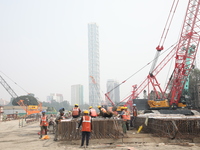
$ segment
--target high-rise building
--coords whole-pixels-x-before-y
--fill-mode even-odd
[[[76,85],[72,85],[71,88],[71,103],[72,105],[76,104],[83,105],[84,104],[83,95],[83,85],[78,84]]]
[[[0,101],[0,105],[7,105],[9,102],[1,98]]]
[[[59,102],[63,102],[63,95],[61,94],[55,93],[51,93],[50,96],[47,96],[47,102],[51,102],[52,100],[56,100],[54,101],[61,103]]]
[[[88,49],[89,67],[88,65],[89,71],[89,104],[93,106],[96,106],[101,104],[100,91],[100,71],[99,66],[100,68],[99,57],[99,34],[98,25],[95,23],[89,23],[88,26]]]
[[[107,80],[107,92],[110,99],[116,104],[120,102],[120,90],[118,85],[120,84],[116,81],[112,79],[108,79],[110,80]]]

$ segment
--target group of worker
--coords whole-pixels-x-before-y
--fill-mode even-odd
[[[129,129],[130,124],[131,116],[130,112],[127,107],[121,107],[121,114],[118,114],[117,111],[107,110],[104,108],[100,106],[98,106],[99,112],[98,114],[95,109],[91,106],[89,108],[89,112],[88,110],[83,111],[83,116],[82,116],[78,126],[77,129],[79,129],[81,125],[82,127],[82,135],[81,146],[79,147],[83,147],[85,139],[86,139],[86,148],[89,144],[89,142],[90,134],[92,130],[92,118],[96,118],[97,116],[106,117],[112,117],[113,115],[116,117],[121,117],[123,121],[122,122],[123,133],[124,131],[125,135]],[[47,131],[48,121],[46,114],[45,116],[45,111],[42,111],[42,113],[40,125],[41,127],[40,138],[42,138],[43,130],[45,131],[45,135],[47,135]],[[65,109],[63,108],[62,107],[59,111],[59,115],[57,116],[55,120],[56,124],[56,129],[54,141],[57,141],[58,133],[58,124],[61,120],[65,119],[64,114]],[[75,104],[73,109],[72,110],[72,117],[73,119],[77,119],[81,116],[81,112],[82,112],[79,107],[78,104]],[[137,115],[137,109],[135,103],[133,106],[133,117],[135,118]]]

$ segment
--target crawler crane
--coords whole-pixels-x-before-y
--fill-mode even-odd
[[[149,73],[146,79],[142,83],[142,84],[138,86],[133,94],[129,95],[126,99],[127,100],[126,104],[131,104],[133,100],[137,98],[140,93],[143,92],[146,87],[148,87],[148,93],[150,93],[150,88],[151,86],[156,96],[155,100],[148,97],[148,104],[151,109],[170,108],[185,107],[185,104],[181,102],[182,95],[185,83],[192,69],[193,69],[195,60],[199,45],[200,37],[199,32],[200,34],[200,13],[199,8],[200,4],[200,0],[189,0],[181,31],[179,40],[177,44],[167,55],[160,63],[156,66],[157,61],[161,51],[165,48],[160,44],[165,42],[160,42],[156,49],[157,50],[155,58]],[[173,72],[168,82],[166,88],[162,89],[158,80],[157,81],[157,76],[160,72],[173,57],[175,57],[175,62]],[[179,1],[177,1],[174,5],[175,9]],[[166,37],[166,35],[162,35],[162,37]],[[168,17],[168,19],[171,24],[171,21]]]

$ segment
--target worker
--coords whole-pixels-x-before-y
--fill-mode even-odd
[[[82,137],[81,144],[80,148],[83,148],[84,142],[86,137],[86,148],[88,147],[89,143],[90,134],[92,130],[92,120],[90,116],[89,117],[89,112],[90,111],[86,110],[85,109],[84,114],[81,118],[79,125],[77,129],[79,129],[82,124],[82,131],[81,129],[82,133]]]
[[[133,104],[133,117],[132,118],[134,119],[131,119],[132,125],[134,129],[134,127],[135,121],[137,117],[138,113],[138,111],[136,105],[137,104]]]
[[[50,115],[49,125],[53,125],[54,123],[54,121],[53,114]]]
[[[107,112],[106,109],[100,106],[96,107],[99,109],[99,114],[97,115],[103,117],[106,112]]]
[[[127,118],[126,123],[126,127],[128,131],[129,129],[131,117],[130,116],[130,112],[126,106],[124,109],[125,110],[126,120]]]
[[[45,129],[45,135],[47,135],[47,131],[48,121],[46,114],[45,116],[45,111],[42,111],[42,114],[40,124],[41,129],[40,134],[40,140],[42,137],[43,132]]]
[[[108,111],[104,108],[100,106],[98,106],[99,111],[100,111],[98,115],[98,116],[106,118],[106,117],[111,118],[113,114],[111,113],[113,112]]]
[[[72,116],[73,118],[77,118],[80,117],[81,111],[79,107],[78,108],[78,104],[75,104],[73,109],[72,112]]]
[[[121,114],[120,115],[123,120],[122,121],[122,125],[123,133],[125,133],[125,135],[127,131],[126,122],[127,121],[126,116],[125,107],[121,107]]]
[[[58,133],[58,126],[61,121],[61,120],[65,119],[64,114],[65,109],[64,108],[60,108],[62,109],[59,109],[59,114],[56,118],[55,123],[56,121],[56,129],[55,134],[54,141],[57,141]]]
[[[101,110],[101,106],[97,106],[98,110],[99,108],[99,113],[97,115],[99,116],[103,116],[103,112]]]
[[[89,114],[92,118],[96,118],[97,114],[95,109],[91,106],[89,108]]]

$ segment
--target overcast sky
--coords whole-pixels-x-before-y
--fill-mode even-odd
[[[173,0],[73,0],[0,0],[0,74],[14,90],[19,95],[23,95],[28,94],[23,90],[32,93],[42,101],[46,101],[46,97],[51,93],[58,93],[63,94],[65,100],[71,101],[71,85],[80,84],[84,85],[84,100],[88,103],[88,75],[88,23],[95,22],[99,25],[100,64],[100,83],[102,95],[106,93],[106,83],[108,79],[115,79],[120,83],[128,78],[153,59],[155,54],[155,48],[158,44],[166,22]],[[186,9],[188,0],[181,0],[164,46],[166,49],[175,43],[178,39]],[[132,89],[132,85],[141,83],[148,74],[151,64],[120,86],[121,96],[121,100],[130,94]],[[0,85],[0,98],[10,101],[11,95]],[[165,81],[167,77],[165,72],[160,80]],[[20,85],[24,90],[19,87]]]

